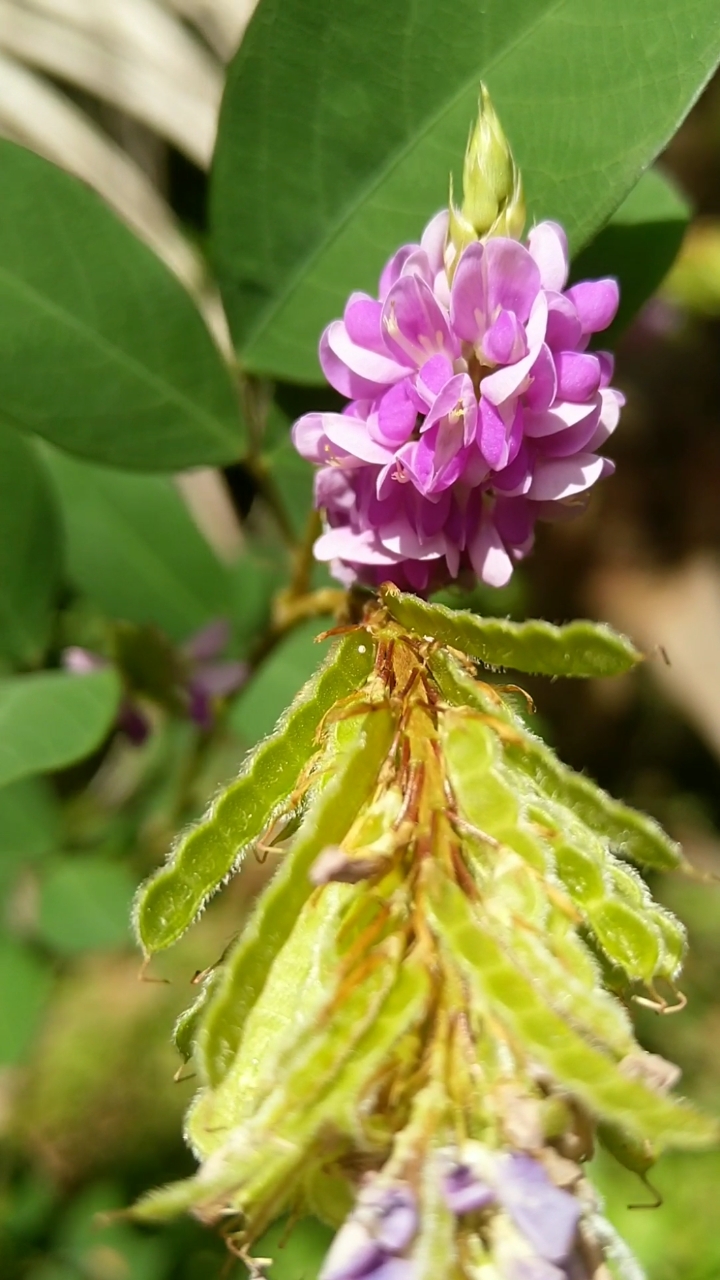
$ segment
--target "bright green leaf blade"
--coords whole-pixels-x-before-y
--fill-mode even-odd
[[[276,877],[260,898],[254,913],[229,959],[203,1020],[198,1036],[198,1044],[207,1078],[216,1085],[228,1069],[239,1044],[245,1021],[264,984],[270,967],[303,905],[313,891],[309,873],[314,862],[324,849],[342,841],[363,803],[368,799],[376,783],[380,767],[390,746],[394,725],[388,711],[379,708],[357,726],[359,740],[335,765],[331,778],[309,810]]]
[[[416,634],[431,637],[492,667],[506,667],[529,673],[554,676],[593,677],[618,675],[630,669],[642,660],[642,656],[627,639],[606,625],[585,621],[576,621],[560,627],[542,621],[516,622],[498,618],[481,618],[469,612],[452,610],[443,605],[425,602],[394,587],[387,587],[380,592],[383,602],[391,616]]]
[[[469,901],[455,884],[438,878],[430,900],[430,915],[442,943],[459,964],[480,1007],[488,1008],[501,1019],[517,1040],[596,1115],[618,1125],[634,1137],[662,1145],[693,1148],[710,1145],[718,1139],[716,1122],[620,1073],[614,1059],[591,1046],[546,1004],[535,985],[515,966],[509,946],[507,951],[473,912]]]
[[[444,696],[455,705],[475,707],[486,715],[503,718],[511,729],[514,740],[508,738],[504,747],[507,763],[529,777],[541,793],[566,806],[578,820],[599,836],[607,840],[625,857],[656,870],[670,870],[682,865],[682,853],[677,843],[669,838],[652,818],[612,798],[586,776],[575,772],[561,762],[550,748],[538,737],[530,732],[519,717],[513,713],[507,703],[479,682],[472,680],[448,655],[435,654],[429,662]]]
[[[49,639],[54,599],[59,588],[62,564],[61,526],[55,496],[42,465],[29,441],[10,427],[2,425],[0,429],[0,653],[18,663],[32,665],[40,659]]]
[[[0,212],[0,411],[15,425],[39,433],[69,451],[119,467],[164,471],[235,460],[242,450],[242,435],[231,377],[192,300],[168,269],[83,185],[44,160],[7,141],[1,141],[0,162],[3,196]]]
[[[211,620],[230,615],[233,584],[229,570],[221,564],[197,528],[171,477],[127,474],[79,461],[54,450],[44,451],[59,497],[67,540],[68,574],[73,584],[112,617],[139,624],[156,623],[173,641],[181,641]]]
[[[616,336],[657,289],[671,268],[679,250],[691,214],[688,204],[670,182],[658,170],[650,170],[642,178],[597,237],[575,259],[572,266],[572,280],[592,279],[610,275],[618,276],[620,284],[620,308],[611,328],[602,334],[601,342],[604,347],[612,344]]]
[[[720,53],[720,11],[711,0],[609,0],[385,0],[379,22],[363,0],[262,0],[231,66],[222,111],[213,175],[211,206],[215,258],[236,345],[250,368],[297,380],[318,380],[317,341],[323,326],[339,314],[353,289],[375,290],[382,263],[402,242],[417,241],[428,217],[446,203],[449,169],[459,171],[469,128],[476,114],[479,82],[486,81],[525,178],[530,221],[554,217],[567,227],[573,252],[590,239],[667,141],[711,74]]]
[[[271,732],[284,710],[315,670],[323,652],[314,639],[323,629],[322,623],[315,619],[299,625],[279,642],[257,670],[252,679],[235,700],[228,719],[229,723],[245,744],[252,745]]]
[[[0,983],[4,996],[0,1004],[0,1066],[12,1065],[20,1061],[28,1050],[38,1026],[52,983],[52,976],[49,967],[24,946],[7,938],[0,938]]]
[[[129,920],[134,888],[132,876],[127,868],[98,856],[64,858],[51,868],[42,880],[40,892],[38,926],[40,936],[46,944],[63,955],[72,955],[89,950],[124,946],[131,942]]]
[[[0,680],[0,786],[33,774],[61,769],[87,756],[103,742],[115,719],[121,695],[120,681],[115,670],[105,670],[83,676],[54,672],[20,676]]]
[[[353,634],[335,648],[315,678],[305,687],[281,721],[275,733],[251,755],[238,779],[218,797],[207,817],[180,840],[169,861],[141,889],[136,903],[135,922],[139,941],[148,954],[172,945],[188,928],[211,895],[239,864],[248,846],[262,834],[274,814],[289,797],[306,762],[315,750],[315,732],[322,718],[335,702],[362,686],[372,665],[372,643]]]

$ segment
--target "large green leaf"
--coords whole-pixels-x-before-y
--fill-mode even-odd
[[[61,569],[61,528],[54,495],[42,465],[28,440],[11,428],[4,425],[0,428],[0,653],[14,661],[31,664],[40,658],[49,638],[54,597],[58,587]]]
[[[121,946],[131,943],[130,914],[135,885],[132,876],[126,867],[98,855],[59,859],[44,878],[40,888],[38,927],[41,938],[51,947],[61,953],[71,955],[88,950]]]
[[[402,242],[417,240],[427,218],[446,203],[449,168],[459,168],[469,127],[476,113],[479,82],[485,79],[524,174],[530,219],[553,217],[564,223],[576,252],[605,221],[671,135],[708,78],[720,54],[720,10],[714,0],[430,0],[313,0],[262,0],[229,72],[214,166],[211,209],[215,257],[236,344],[249,368],[302,380],[317,378],[316,343],[323,325],[338,314],[352,289],[374,289],[383,260]]]
[[[76,460],[59,452],[47,450],[48,463],[59,494],[66,534],[68,569],[71,581],[111,616],[136,623],[155,623],[177,642],[212,619],[231,614],[233,587],[230,571],[222,565],[198,530],[171,478],[123,473]]]
[[[241,451],[241,434],[232,380],[192,300],[172,274],[86,187],[44,160],[4,140],[0,144],[0,179],[3,195],[0,205],[0,412],[16,425],[37,432],[72,452],[122,467],[165,470],[234,460]]]
[[[101,744],[113,724],[120,698],[120,682],[116,672],[110,669],[81,676],[57,672],[51,672],[0,679],[0,786],[30,775],[63,768],[85,757]]]
[[[11,888],[20,869],[26,863],[41,858],[56,848],[60,838],[60,811],[47,780],[37,777],[29,777],[0,788],[0,902]]]
[[[612,342],[616,334],[625,327],[646,300],[654,293],[669,271],[678,253],[690,216],[689,206],[672,184],[658,170],[650,170],[643,177],[596,238],[574,259],[572,273],[574,279],[596,278],[607,275],[616,275],[620,282],[620,306],[612,328],[602,335],[602,346]]]

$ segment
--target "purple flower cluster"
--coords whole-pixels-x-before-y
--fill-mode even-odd
[[[449,1207],[458,1216],[492,1207],[501,1209],[513,1225],[519,1248],[506,1248],[498,1269],[504,1280],[575,1280],[585,1274],[574,1250],[581,1210],[577,1197],[553,1184],[539,1161],[524,1153],[508,1153],[495,1157],[484,1151],[483,1170],[479,1171],[469,1164],[457,1163],[445,1176],[445,1196]]]
[[[316,465],[315,504],[325,512],[325,530],[314,549],[343,583],[389,581],[423,592],[468,573],[494,586],[503,585],[532,544],[536,519],[555,519],[581,504],[590,486],[613,467],[596,452],[616,427],[624,397],[610,386],[614,364],[610,355],[586,350],[593,335],[609,326],[618,308],[618,287],[612,278],[567,287],[568,257],[564,231],[552,221],[534,226],[525,245],[502,235],[473,243],[463,250],[449,282],[444,260],[448,213],[433,218],[418,244],[401,247],[381,273],[378,300],[358,292],[350,297],[342,319],[331,323],[321,338],[320,361],[329,383],[350,401],[342,413],[310,413],[294,424],[293,440],[301,455]]]
[[[418,1214],[414,1194],[405,1186],[382,1186],[370,1183],[360,1194],[353,1212],[336,1236],[323,1265],[319,1280],[413,1280],[413,1264],[404,1256],[418,1231]]]

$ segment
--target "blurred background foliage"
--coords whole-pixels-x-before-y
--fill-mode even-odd
[[[39,386],[34,405],[43,444],[5,422],[0,440],[0,1274],[8,1280],[202,1280],[242,1273],[220,1241],[190,1222],[153,1234],[114,1217],[98,1227],[98,1214],[120,1209],[150,1185],[188,1173],[193,1163],[182,1143],[182,1115],[193,1088],[170,1045],[171,1023],[193,995],[193,976],[218,960],[269,870],[250,863],[187,939],[143,976],[128,924],[134,889],[276,718],[319,661],[314,636],[328,624],[335,597],[325,571],[311,564],[311,476],[287,441],[292,417],[332,398],[286,379],[314,380],[315,318],[296,348],[289,315],[275,401],[259,380],[242,386],[242,410],[253,447],[244,462],[232,437],[233,384],[212,371],[216,348],[197,346],[194,370],[199,402],[182,409],[195,425],[212,413],[223,430],[197,457],[180,428],[164,474],[127,472],[134,408],[116,407],[117,470],[98,465],[74,425],[58,372],[47,392],[73,439],[57,438]],[[604,618],[630,633],[652,656],[641,675],[581,686],[528,681],[546,733],[566,760],[662,820],[703,873],[720,873],[720,82],[713,80],[662,157],[659,168],[678,188],[650,176],[576,262],[577,273],[599,274],[623,256],[627,320],[652,287],[658,289],[618,340],[618,382],[630,399],[611,451],[619,466],[580,522],[542,530],[536,553],[505,591],[444,598],[487,612],[561,620],[580,615]],[[224,76],[254,7],[251,0],[0,0],[0,131],[90,184],[192,293],[221,351],[232,351],[218,294],[205,263],[209,172]],[[720,1244],[714,1215],[720,1155],[665,1157],[653,1174],[665,1206],[652,1212],[626,1208],[647,1196],[630,1174],[599,1158],[596,1171],[613,1219],[656,1280],[717,1280]],[[690,927],[691,948],[684,986],[690,1007],[664,1020],[638,1010],[644,1044],[681,1064],[686,1092],[710,1110],[720,1110],[720,899],[706,884],[667,877],[652,888]],[[276,1280],[312,1280],[328,1238],[319,1223],[274,1229]],[[231,286],[226,301],[258,371],[266,370],[268,340],[249,303],[243,310]],[[226,205],[219,218],[219,252],[237,269],[236,217],[253,237],[259,210]],[[46,236],[8,201],[0,229],[8,257]],[[134,341],[139,350],[176,299],[171,275],[157,278],[156,308]],[[83,211],[59,174],[52,195],[66,224]],[[355,105],[348,100],[335,125],[354,175],[352,124]],[[256,129],[237,92],[225,109],[240,131]],[[4,173],[17,163],[33,184],[33,163],[3,152]],[[107,224],[124,271],[127,233]],[[151,356],[162,369],[173,356],[158,346]],[[230,78],[242,86],[242,44]],[[215,185],[230,181],[224,156]],[[190,311],[172,324],[193,328]]]

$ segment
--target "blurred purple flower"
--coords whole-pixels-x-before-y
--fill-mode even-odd
[[[571,1255],[582,1210],[578,1197],[555,1186],[539,1161],[524,1153],[508,1153],[492,1157],[484,1159],[482,1171],[473,1169],[472,1163],[457,1163],[446,1172],[444,1183],[445,1198],[449,1208],[458,1215],[483,1209],[494,1204],[503,1209],[532,1251],[532,1255],[513,1259],[509,1280],[559,1280],[567,1274],[563,1267]]]
[[[342,319],[329,324],[320,341],[320,361],[329,383],[351,401],[342,413],[310,413],[294,424],[293,439],[300,454],[318,466],[314,501],[325,513],[326,529],[314,547],[317,559],[330,561],[333,572],[343,583],[391,581],[423,592],[468,572],[497,587],[509,581],[514,564],[531,548],[536,519],[556,519],[579,507],[592,483],[613,469],[596,451],[616,427],[624,397],[611,387],[612,356],[586,351],[591,336],[609,326],[618,307],[618,286],[611,278],[567,286],[568,260],[565,232],[554,222],[539,223],[530,233],[526,244],[500,236],[469,245],[460,256],[450,285],[444,263],[448,214],[442,212],[429,223],[419,245],[404,245],[388,263],[380,278],[378,300],[358,292],[350,297]]]
[[[401,1256],[414,1240],[418,1227],[418,1216],[415,1198],[409,1188],[402,1186],[379,1186],[371,1184],[361,1191],[353,1211],[336,1236],[323,1264],[318,1280],[411,1280],[414,1265],[408,1258]]]
[[[230,626],[223,618],[209,624],[193,635],[180,647],[177,685],[173,691],[178,704],[203,731],[209,731],[214,724],[216,703],[241,687],[248,675],[247,664],[237,661],[216,661],[217,656],[226,646],[230,637]],[[151,731],[151,723],[140,701],[130,692],[122,699],[116,723],[117,729],[125,734],[134,745],[142,745]],[[110,665],[106,659],[82,647],[70,646],[62,652],[62,666],[74,674],[83,675],[106,668]]]

